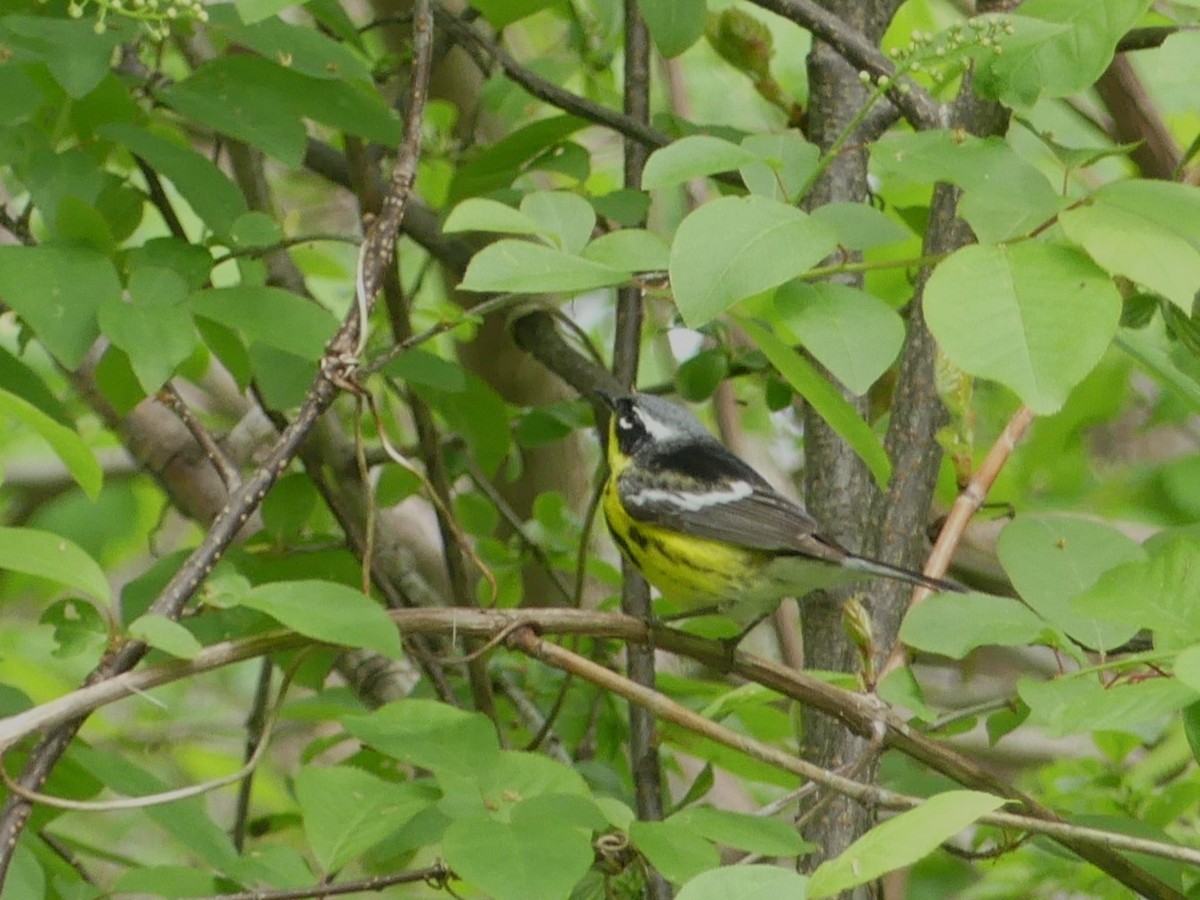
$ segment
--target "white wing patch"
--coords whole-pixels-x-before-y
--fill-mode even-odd
[[[748,482],[740,480],[729,483],[725,489],[708,491],[700,493],[668,490],[659,488],[646,488],[629,497],[629,502],[635,505],[658,503],[667,504],[688,512],[696,512],[709,508],[735,502],[750,496],[754,490],[753,486]]]

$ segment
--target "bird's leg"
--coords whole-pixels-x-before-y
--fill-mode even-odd
[[[737,648],[744,639],[772,613],[768,611],[760,614],[747,626],[732,637],[718,639],[724,651],[727,670],[732,668]]]

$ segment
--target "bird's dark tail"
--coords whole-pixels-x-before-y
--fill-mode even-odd
[[[926,587],[934,591],[968,593],[969,589],[960,583],[951,579],[941,579],[928,576],[921,573],[853,554],[848,554],[843,562],[845,568],[859,571],[869,575],[897,580]]]

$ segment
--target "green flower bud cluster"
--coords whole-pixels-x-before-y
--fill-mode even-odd
[[[169,36],[173,24],[184,21],[207,22],[209,17],[202,0],[69,0],[68,13],[71,18],[82,18],[88,11],[89,7],[95,6],[94,32],[101,34],[107,30],[110,16],[127,18],[138,22],[153,40],[162,40]]]
[[[868,76],[866,80],[883,89],[890,87],[893,80],[901,75],[926,71],[935,83],[940,83],[967,58],[986,52],[998,55],[1002,53],[1004,39],[1015,31],[1011,20],[1003,16],[988,16],[974,18],[938,34],[914,30],[906,47],[893,47],[889,54],[896,64],[896,74],[892,79],[885,76],[875,79]]]

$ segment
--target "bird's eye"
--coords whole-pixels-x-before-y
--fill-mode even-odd
[[[632,418],[628,416],[620,416],[618,419],[618,427],[622,430],[629,431],[635,426]]]

